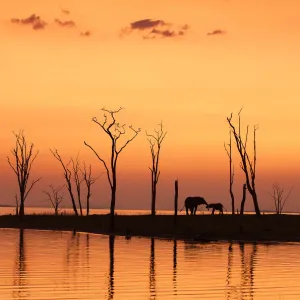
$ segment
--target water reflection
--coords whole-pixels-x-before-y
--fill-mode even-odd
[[[295,300],[299,298],[300,260],[299,254],[300,244],[272,244],[268,246],[248,243],[194,243],[177,240],[168,241],[151,238],[133,238],[129,241],[121,237],[64,232],[41,232],[29,230],[0,230],[0,291],[1,299],[37,300],[62,299],[92,300],[96,299],[123,300],[163,299],[170,300],[212,299],[219,300],[243,300],[278,299],[279,295],[284,299]]]
[[[254,299],[254,268],[255,256],[257,251],[257,247],[256,243],[249,245],[248,249],[245,249],[245,243],[239,243],[239,245],[241,256],[241,264],[242,268],[241,277],[241,283],[242,291],[241,300],[245,299],[246,297],[251,299],[252,300]]]
[[[173,244],[173,293],[175,297],[177,294],[177,241],[178,240],[174,239]]]
[[[114,298],[114,251],[115,241],[115,237],[114,235],[110,235],[109,238],[109,278],[108,283],[109,281],[108,288],[108,300],[110,300]]]
[[[27,270],[27,266],[25,253],[24,236],[24,229],[20,229],[19,232],[19,239],[17,249],[17,256],[15,262],[14,274],[13,287],[14,285],[13,294],[13,298],[18,299],[26,299],[30,294],[27,286],[28,284],[26,277]]]
[[[156,297],[156,287],[155,268],[155,239],[153,238],[151,238],[150,247],[150,260],[149,283],[150,295],[150,299],[155,299]]]

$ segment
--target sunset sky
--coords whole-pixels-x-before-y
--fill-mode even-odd
[[[168,133],[162,147],[161,160],[161,179],[158,185],[157,209],[173,208],[174,180],[179,179],[179,202],[181,207],[185,196],[201,195],[209,202],[223,202],[226,208],[230,208],[228,188],[228,160],[223,144],[228,141],[228,125],[225,118],[232,112],[236,114],[243,105],[242,126],[259,124],[257,135],[257,185],[261,210],[273,209],[273,202],[268,194],[274,181],[278,182],[287,190],[294,188],[286,208],[298,212],[300,208],[300,173],[299,100],[300,38],[299,2],[295,0],[243,0],[180,0],[149,1],[131,0],[125,1],[69,0],[11,0],[2,2],[0,13],[0,80],[1,118],[0,135],[0,183],[1,203],[13,203],[16,190],[16,179],[6,160],[14,143],[13,131],[24,129],[28,141],[33,141],[39,154],[33,168],[32,178],[43,177],[27,200],[27,205],[46,205],[42,191],[50,184],[58,185],[63,183],[63,170],[48,150],[55,147],[66,161],[79,152],[82,159],[92,164],[96,176],[105,170],[83,143],[84,139],[94,146],[105,159],[109,156],[109,138],[90,120],[95,116],[101,120],[101,108],[115,109],[121,106],[126,108],[119,115],[119,121],[143,130],[124,151],[119,160],[119,180],[116,208],[150,209],[150,153],[145,131],[152,132],[162,120]],[[94,187],[92,203],[94,207],[109,208],[109,187],[103,174]],[[244,178],[239,168],[239,158],[235,155],[234,160],[236,174],[234,189],[239,205]],[[249,194],[246,209],[254,209]],[[65,206],[71,205],[66,192]]]

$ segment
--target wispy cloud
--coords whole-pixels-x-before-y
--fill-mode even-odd
[[[179,36],[183,36],[190,27],[186,24],[176,29],[174,25],[163,20],[159,19],[155,20],[151,19],[143,19],[130,23],[130,25],[122,29],[120,34],[121,36],[128,35],[134,32],[142,32],[142,39],[154,39],[157,37],[167,38],[171,38]]]
[[[80,32],[80,35],[84,37],[88,37],[92,34],[91,33],[90,31],[82,31],[84,32]]]
[[[76,25],[74,21],[72,20],[65,21],[61,21],[61,20],[57,18],[54,20],[59,26],[64,27],[74,27]]]
[[[225,31],[220,29],[217,29],[213,31],[207,33],[208,36],[215,35],[222,35],[227,33]]]
[[[37,14],[33,14],[26,18],[12,18],[10,22],[22,25],[30,25],[35,30],[44,29],[47,24],[47,23],[40,18],[40,16],[35,15]]]

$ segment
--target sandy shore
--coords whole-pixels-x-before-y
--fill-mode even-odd
[[[127,236],[144,236],[185,239],[193,239],[201,241],[220,240],[268,241],[300,241],[300,215],[263,215],[259,217],[252,215],[211,215],[177,216],[177,226],[174,225],[174,216],[166,215],[158,215],[154,217],[147,215],[127,216],[118,214],[115,218],[115,234]],[[21,223],[17,216],[6,215],[0,217],[0,228],[25,228],[30,229],[76,231],[105,234],[109,234],[109,215],[94,215],[81,217],[77,217],[70,215],[61,216],[45,215],[27,215]]]

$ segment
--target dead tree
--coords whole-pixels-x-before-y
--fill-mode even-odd
[[[270,192],[269,195],[273,198],[276,211],[277,214],[281,214],[286,202],[288,199],[292,191],[293,187],[289,190],[289,191],[285,196],[284,188],[283,188],[278,184],[280,183],[274,183],[272,186],[273,191],[272,195]]]
[[[59,207],[63,200],[63,195],[64,194],[60,193],[64,186],[54,188],[52,185],[49,185],[50,189],[50,191],[42,191],[48,196],[47,200],[50,201],[51,204],[54,210],[55,215],[57,216],[59,212],[60,208],[61,207]]]
[[[109,163],[106,163],[104,159],[100,156],[94,148],[85,141],[84,140],[84,144],[91,149],[96,156],[103,164],[106,170],[107,176],[111,191],[110,219],[110,230],[114,232],[114,215],[116,199],[117,179],[117,162],[120,154],[129,143],[137,136],[141,129],[135,129],[131,126],[128,127],[133,133],[132,137],[123,142],[122,146],[118,148],[118,143],[120,138],[126,134],[125,124],[121,125],[117,122],[116,123],[115,115],[120,112],[124,108],[120,107],[119,109],[115,110],[108,110],[104,108],[100,109],[104,112],[104,121],[101,122],[95,117],[91,120],[95,123],[109,136],[111,143],[111,151]],[[108,121],[108,116],[111,118]]]
[[[178,207],[178,180],[179,179],[175,180],[175,189],[174,204],[174,224],[176,227],[177,223]]]
[[[258,202],[255,183],[256,175],[256,132],[259,126],[255,125],[253,128],[254,139],[253,142],[253,159],[251,160],[248,153],[247,146],[248,134],[249,126],[247,126],[246,133],[244,142],[241,133],[241,118],[240,116],[242,108],[238,114],[238,126],[237,130],[235,126],[232,122],[232,114],[226,118],[231,128],[236,142],[236,146],[240,156],[241,160],[240,166],[243,171],[245,175],[247,188],[252,197],[256,215],[260,216],[260,211]]]
[[[76,189],[77,195],[78,204],[79,204],[80,215],[83,216],[82,206],[81,199],[81,184],[84,180],[85,179],[81,176],[82,172],[80,166],[79,159],[78,154],[75,161],[71,158],[72,165],[73,171],[73,175]]]
[[[72,180],[71,182],[72,173],[68,166],[71,162],[70,160],[67,165],[65,165],[60,155],[59,154],[57,149],[53,150],[50,149],[50,150],[53,155],[60,163],[64,171],[64,176],[66,181],[66,185],[72,202],[72,205],[75,215],[78,216],[78,212],[77,209],[74,195],[72,189]]]
[[[83,170],[81,170],[83,179],[86,185],[87,190],[86,199],[86,213],[87,217],[89,215],[90,203],[91,191],[91,187],[102,174],[99,177],[95,178],[92,177],[92,167],[90,163],[89,168],[87,168],[85,163],[83,163]]]
[[[16,216],[20,215],[19,214],[19,203],[17,194],[15,194],[16,208]]]
[[[235,200],[233,191],[234,173],[234,166],[232,160],[232,141],[231,136],[232,134],[230,129],[229,136],[229,140],[228,149],[225,144],[224,142],[224,147],[229,159],[229,190],[231,198],[232,214],[235,214]]]
[[[23,131],[19,131],[19,133],[13,133],[16,139],[16,143],[14,148],[10,151],[13,155],[15,162],[12,162],[8,156],[7,159],[10,166],[16,175],[18,183],[19,193],[20,207],[18,213],[22,221],[24,214],[25,201],[28,195],[36,183],[42,179],[40,178],[32,181],[30,185],[28,185],[28,182],[30,175],[33,163],[38,155],[38,151],[34,153],[34,144],[32,143],[28,145]]]
[[[162,143],[167,133],[163,130],[163,126],[162,121],[159,125],[159,129],[158,130],[154,130],[154,134],[149,134],[146,132],[150,146],[151,156],[152,162],[152,166],[150,167],[149,168],[151,172],[151,215],[154,216],[156,212],[156,205],[157,185],[160,175],[159,164],[160,152]]]
[[[244,212],[244,207],[246,199],[246,196],[247,184],[243,184],[243,188],[242,199],[240,209],[240,214],[242,214],[243,216]]]

